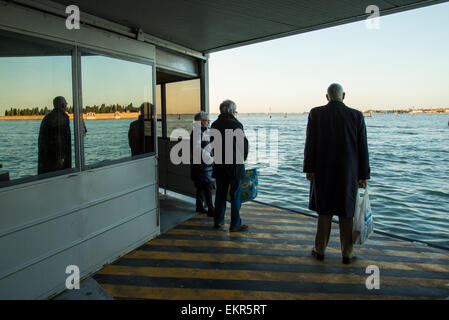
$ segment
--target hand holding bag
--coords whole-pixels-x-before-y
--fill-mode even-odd
[[[365,190],[363,197],[361,195],[360,189],[358,189],[357,194],[353,224],[353,244],[363,244],[369,237],[373,232],[373,217],[372,210],[370,204],[368,186]]]

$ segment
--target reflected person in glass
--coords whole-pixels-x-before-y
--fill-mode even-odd
[[[53,99],[54,108],[49,114],[45,116],[41,123],[38,142],[38,174],[42,174],[55,171],[72,168],[72,161],[71,134],[69,117],[67,114],[67,103],[65,97],[59,96]]]
[[[153,117],[153,105],[148,102],[144,102],[140,107],[140,114],[137,120],[133,121],[130,125],[128,133],[128,138],[132,156],[136,156],[142,154],[152,152],[154,151],[154,143],[152,135],[152,127],[149,131],[147,136],[145,130],[145,121],[149,121],[148,122],[151,127],[151,120]],[[147,119],[145,119],[145,109],[147,109]]]

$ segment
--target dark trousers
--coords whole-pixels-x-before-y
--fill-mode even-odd
[[[238,227],[242,224],[239,212],[241,207],[241,184],[242,180],[238,179],[228,180],[216,179],[217,191],[216,189],[215,210],[215,217],[214,215],[215,224],[222,224],[224,221],[226,210],[226,200],[229,187],[230,187],[231,205],[231,227]]]
[[[196,181],[194,182],[196,189],[196,211],[198,212],[202,212],[207,211],[212,215],[214,211],[214,206],[212,200],[212,193],[213,185],[212,183]],[[206,203],[208,210],[205,209],[204,204],[205,203]]]
[[[332,215],[320,214],[318,218],[316,238],[315,241],[315,251],[320,254],[324,254],[330,237],[332,222]],[[351,258],[353,254],[352,229],[353,223],[353,218],[347,218],[339,217],[340,240],[342,256],[347,258]]]

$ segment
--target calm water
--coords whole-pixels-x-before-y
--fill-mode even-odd
[[[375,115],[371,118],[365,118],[367,128],[371,170],[371,179],[369,183],[370,198],[375,218],[376,229],[411,238],[449,247],[449,129],[448,125],[449,115],[395,115]],[[256,129],[261,128],[271,128],[279,130],[279,165],[278,172],[274,174],[260,174],[260,194],[258,200],[280,206],[311,213],[307,208],[308,202],[309,183],[302,172],[303,153],[308,115],[288,115],[286,119],[281,115],[273,115],[271,119],[266,115],[260,116],[238,115],[246,128]]]
[[[372,176],[369,182],[370,197],[375,218],[376,229],[411,238],[449,247],[449,129],[448,125],[449,115],[376,115],[366,119]],[[260,193],[258,200],[280,206],[307,212],[309,184],[302,172],[303,153],[307,120],[307,115],[273,115],[271,119],[266,115],[246,115],[240,114],[239,119],[248,131],[262,129],[278,131],[278,164],[276,173],[263,168],[260,177]],[[37,141],[40,121],[1,121],[0,126],[0,161],[5,169],[9,170],[12,178],[35,175],[37,170]],[[117,120],[86,121],[88,131],[85,142],[87,164],[130,156],[127,137],[129,125],[132,120]],[[274,163],[268,156],[257,159],[267,165]],[[179,123],[176,118],[169,117],[169,129]],[[250,140],[250,152],[255,152],[254,141]],[[181,124],[188,127],[190,119]],[[211,121],[217,117],[212,115]]]

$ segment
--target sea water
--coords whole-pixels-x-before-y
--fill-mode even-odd
[[[375,220],[375,229],[393,234],[444,246],[449,248],[449,128],[448,124],[449,114],[419,114],[415,115],[376,114],[365,119],[367,130],[371,172],[371,178],[368,183],[371,204]],[[309,183],[302,171],[307,122],[308,115],[274,115],[239,115],[239,119],[247,129],[277,129],[279,133],[279,150],[278,169],[276,173],[262,171],[259,182],[260,192],[258,200],[271,204],[304,212],[311,213],[308,209]]]
[[[371,171],[371,178],[368,183],[371,203],[375,221],[375,229],[393,234],[444,246],[449,248],[449,114],[418,114],[414,115],[375,114],[365,119],[367,130]],[[274,133],[277,137],[277,150],[276,161],[271,158],[270,152],[276,145],[266,138],[266,154],[259,152],[257,162],[260,167],[259,192],[257,200],[274,205],[312,214],[308,209],[309,183],[302,172],[303,158],[307,121],[307,115],[301,114],[246,115],[240,113],[238,117],[247,132],[266,132],[267,137]],[[36,175],[37,169],[37,144],[40,121],[0,121],[0,163],[9,171],[12,179]],[[114,160],[130,156],[127,134],[132,119],[85,121],[88,131],[85,138],[86,164],[94,164],[99,161]],[[192,122],[183,114],[180,122],[177,116],[168,116],[168,132],[179,126],[188,129]],[[257,152],[255,140],[250,139],[250,152]],[[211,120],[216,119],[217,115],[211,115]]]

